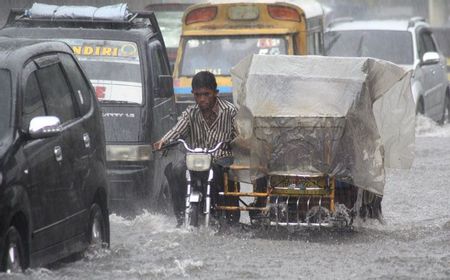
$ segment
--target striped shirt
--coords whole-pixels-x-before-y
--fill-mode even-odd
[[[162,139],[165,143],[182,138],[186,140],[191,148],[204,148],[213,149],[220,141],[230,141],[237,136],[237,131],[235,125],[235,119],[237,112],[236,107],[231,103],[218,97],[217,96],[218,108],[218,116],[210,127],[205,120],[197,104],[189,106],[182,114],[179,119],[177,124],[170,130],[166,134]],[[232,156],[230,145],[223,145],[213,154],[216,158]]]

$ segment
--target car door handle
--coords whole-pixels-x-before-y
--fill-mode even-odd
[[[90,148],[90,138],[88,133],[84,133],[83,136],[83,140],[85,147],[86,148]]]
[[[55,146],[54,148],[54,152],[55,158],[57,162],[61,162],[63,158],[62,151],[62,150],[60,146]]]

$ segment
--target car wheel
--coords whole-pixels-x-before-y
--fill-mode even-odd
[[[443,119],[444,120],[443,123],[446,121],[448,122],[446,123],[450,123],[450,91],[447,90],[446,95],[445,101],[445,105]]]
[[[439,125],[443,125],[444,124],[447,119],[448,121],[449,113],[448,115],[449,109],[449,93],[447,89],[445,96],[444,105],[444,106],[441,119],[438,122]]]
[[[98,247],[107,247],[106,230],[106,222],[104,216],[100,207],[97,203],[94,203],[91,208],[90,212],[89,233],[89,242],[91,246]]]
[[[25,264],[24,257],[24,250],[22,237],[14,226],[11,226],[8,230],[6,234],[5,243],[5,249],[4,254],[2,258],[2,270],[7,273],[18,273],[22,272]]]
[[[424,115],[425,111],[424,113],[424,102],[422,98],[421,97],[418,101],[416,108],[416,115],[420,115],[418,114]]]

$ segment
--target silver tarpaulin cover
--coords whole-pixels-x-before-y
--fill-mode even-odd
[[[237,118],[237,125],[240,135],[234,146],[235,164],[250,165],[250,173],[240,173],[240,180],[247,181],[269,174],[302,175],[328,174],[367,190],[382,195],[385,181],[385,167],[398,168],[410,168],[414,157],[415,125],[415,107],[410,88],[410,73],[398,66],[389,62],[370,58],[351,58],[308,56],[273,56],[253,55],[243,60],[232,69],[234,103],[240,108]]]
[[[74,19],[97,20],[103,20],[126,21],[130,14],[126,3],[112,5],[96,8],[98,7],[86,6],[59,6],[40,3],[34,3],[30,9],[26,13],[30,18],[37,19]]]

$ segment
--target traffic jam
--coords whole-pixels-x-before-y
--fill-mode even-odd
[[[0,33],[0,279],[207,279],[374,279],[416,278],[443,279],[450,277],[450,210],[447,169],[450,164],[450,91],[447,69],[450,33],[436,21],[434,10],[450,11],[446,1],[430,0],[418,5],[408,0],[392,3],[315,0],[229,0],[183,1],[150,1],[146,7],[135,11],[127,2],[102,6],[32,3],[25,8],[12,8]],[[348,17],[343,11],[359,12],[359,18]],[[395,11],[409,11],[408,17]]]

